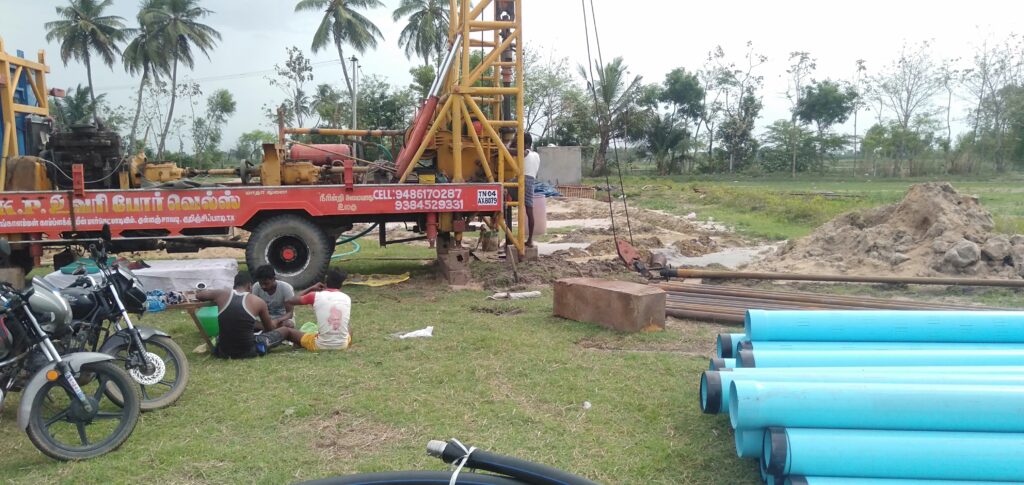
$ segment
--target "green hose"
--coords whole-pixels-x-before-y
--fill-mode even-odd
[[[335,260],[357,253],[362,249],[358,242],[354,241],[350,241],[354,247],[352,250],[342,253],[335,254],[331,256],[331,260]]]
[[[361,246],[355,240],[364,236],[379,226],[375,223],[363,231],[355,235],[340,237],[336,242],[335,247],[348,243],[352,243],[355,248],[345,253],[335,254],[331,256],[332,260],[340,259],[347,256],[357,253],[361,250]]]

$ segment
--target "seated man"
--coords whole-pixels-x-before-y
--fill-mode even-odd
[[[203,290],[198,292],[196,296],[200,301],[211,301],[216,303],[219,308],[218,316],[220,332],[217,345],[211,350],[214,356],[222,358],[249,358],[264,354],[271,348],[279,344],[286,339],[296,344],[301,344],[301,333],[285,327],[276,328],[270,316],[265,302],[252,294],[252,281],[249,273],[241,272],[235,275],[233,290]],[[254,334],[259,325],[266,331],[259,335]]]
[[[312,305],[317,319],[318,327],[318,333],[301,334],[301,346],[309,351],[330,350],[343,350],[349,347],[351,340],[349,325],[351,306],[351,298],[339,291],[347,275],[343,271],[335,270],[329,270],[326,275],[324,283],[319,283],[304,291],[298,296],[294,297],[287,302],[291,305]]]
[[[258,284],[252,291],[254,295],[266,302],[273,325],[270,329],[282,327],[294,327],[293,308],[285,302],[295,296],[294,288],[288,282],[276,280],[276,273],[273,267],[269,265],[264,265],[257,268],[253,274]],[[264,327],[263,330],[271,330]]]

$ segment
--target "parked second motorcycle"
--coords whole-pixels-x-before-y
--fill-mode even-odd
[[[73,320],[65,333],[51,335],[59,340],[58,347],[65,352],[98,351],[114,356],[123,363],[130,376],[141,386],[141,410],[146,411],[167,407],[177,401],[185,390],[189,377],[189,366],[185,354],[169,335],[157,329],[133,325],[131,314],[142,314],[146,309],[146,293],[135,275],[125,266],[119,263],[109,264],[106,246],[110,239],[109,227],[105,226],[102,239],[90,246],[90,252],[100,271],[99,276],[81,276],[69,287],[61,290],[61,294],[70,304]],[[116,401],[121,397],[113,390],[110,397]]]
[[[7,283],[0,283],[0,408],[7,393],[21,391],[17,417],[18,428],[25,431],[34,445],[45,454],[58,460],[81,460],[95,457],[116,449],[125,442],[134,430],[140,414],[140,398],[137,385],[109,354],[84,352],[60,355],[42,325],[58,331],[71,323],[71,309],[56,288],[36,277],[29,289],[19,292]],[[0,240],[0,254],[10,253],[6,241]],[[121,399],[115,402],[108,397],[115,392]]]

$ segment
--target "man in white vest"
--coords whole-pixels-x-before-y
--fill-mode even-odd
[[[351,335],[349,327],[351,312],[351,298],[340,291],[342,285],[347,276],[344,271],[331,269],[327,273],[324,282],[315,285],[303,291],[298,295],[286,301],[288,305],[312,305],[317,319],[318,327],[318,332],[302,334],[300,338],[301,346],[309,351],[332,350],[343,350],[348,348],[351,342]]]

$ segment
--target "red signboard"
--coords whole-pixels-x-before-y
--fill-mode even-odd
[[[99,230],[104,223],[109,223],[116,234],[123,230],[165,229],[178,236],[183,228],[205,228],[242,226],[259,212],[271,210],[302,210],[313,216],[327,216],[405,214],[440,212],[495,212],[501,210],[500,184],[393,184],[389,185],[357,185],[349,189],[337,186],[226,187],[168,190],[87,191],[84,197],[72,199],[69,192],[28,192],[0,193],[0,234],[34,233],[57,239],[61,233],[72,230],[72,212],[78,231]]]

